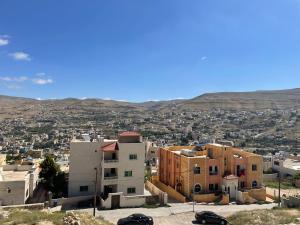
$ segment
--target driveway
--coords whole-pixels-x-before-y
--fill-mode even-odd
[[[194,214],[192,211],[192,203],[172,203],[168,205],[172,207],[161,207],[152,209],[142,208],[133,208],[110,210],[106,210],[96,211],[96,215],[97,217],[101,216],[106,220],[111,222],[115,224],[121,218],[126,217],[131,214],[136,213],[142,213],[146,215],[154,217],[154,223],[161,225],[189,225],[193,224],[194,218]],[[248,205],[228,205],[224,206],[218,205],[203,205],[197,204],[195,207],[195,211],[203,211],[205,210],[212,211],[218,214],[226,217],[240,211],[253,210],[266,209],[270,209],[277,205],[272,203],[270,204],[266,204],[260,205],[256,204]],[[92,209],[84,209],[83,211],[90,213],[92,213]]]

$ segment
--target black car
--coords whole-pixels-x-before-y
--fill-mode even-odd
[[[207,211],[204,211],[200,212],[196,212],[195,217],[198,223],[199,222],[201,224],[212,224],[221,225],[225,225],[229,222],[223,217],[218,215],[213,212]]]
[[[125,218],[123,218],[118,220],[117,225],[153,225],[153,218],[145,215],[143,214],[133,214]]]

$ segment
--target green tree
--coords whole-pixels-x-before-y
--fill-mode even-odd
[[[56,163],[51,155],[46,155],[45,159],[43,161],[40,165],[41,170],[39,176],[42,181],[42,182],[48,190],[52,192],[54,197],[58,197],[62,196],[66,186],[66,176],[65,172],[61,171],[59,165]]]
[[[60,170],[59,166],[55,163],[54,159],[49,155],[46,155],[45,159],[44,160],[40,165],[41,170],[39,176],[43,184],[44,183],[48,189],[52,189],[54,186],[54,179],[60,171]]]

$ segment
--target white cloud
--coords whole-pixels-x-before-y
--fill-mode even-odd
[[[14,83],[10,83],[8,84],[4,84],[5,86],[6,87],[10,89],[16,89],[14,90],[21,89],[21,88],[18,84]]]
[[[25,76],[15,77],[3,76],[5,77],[0,77],[0,80],[8,82],[22,82],[27,80],[29,79]]]
[[[39,85],[52,84],[53,82],[53,80],[49,78],[48,79],[36,78],[31,80],[33,81],[32,82]]]
[[[41,73],[37,73],[36,76],[41,77],[45,76],[47,74],[43,72],[39,72]]]
[[[201,56],[201,61],[204,61],[208,59],[206,58],[208,57],[204,56],[202,58]]]
[[[31,59],[30,55],[24,52],[17,52],[13,53],[10,53],[9,56],[11,56],[14,60],[21,61],[31,61]]]
[[[9,40],[7,38],[0,36],[0,46],[4,46],[9,44]]]

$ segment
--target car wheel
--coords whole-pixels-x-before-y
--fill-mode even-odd
[[[226,225],[228,223],[226,221],[222,220],[221,221],[221,225]]]
[[[201,222],[201,224],[206,224],[206,220],[203,219]]]

